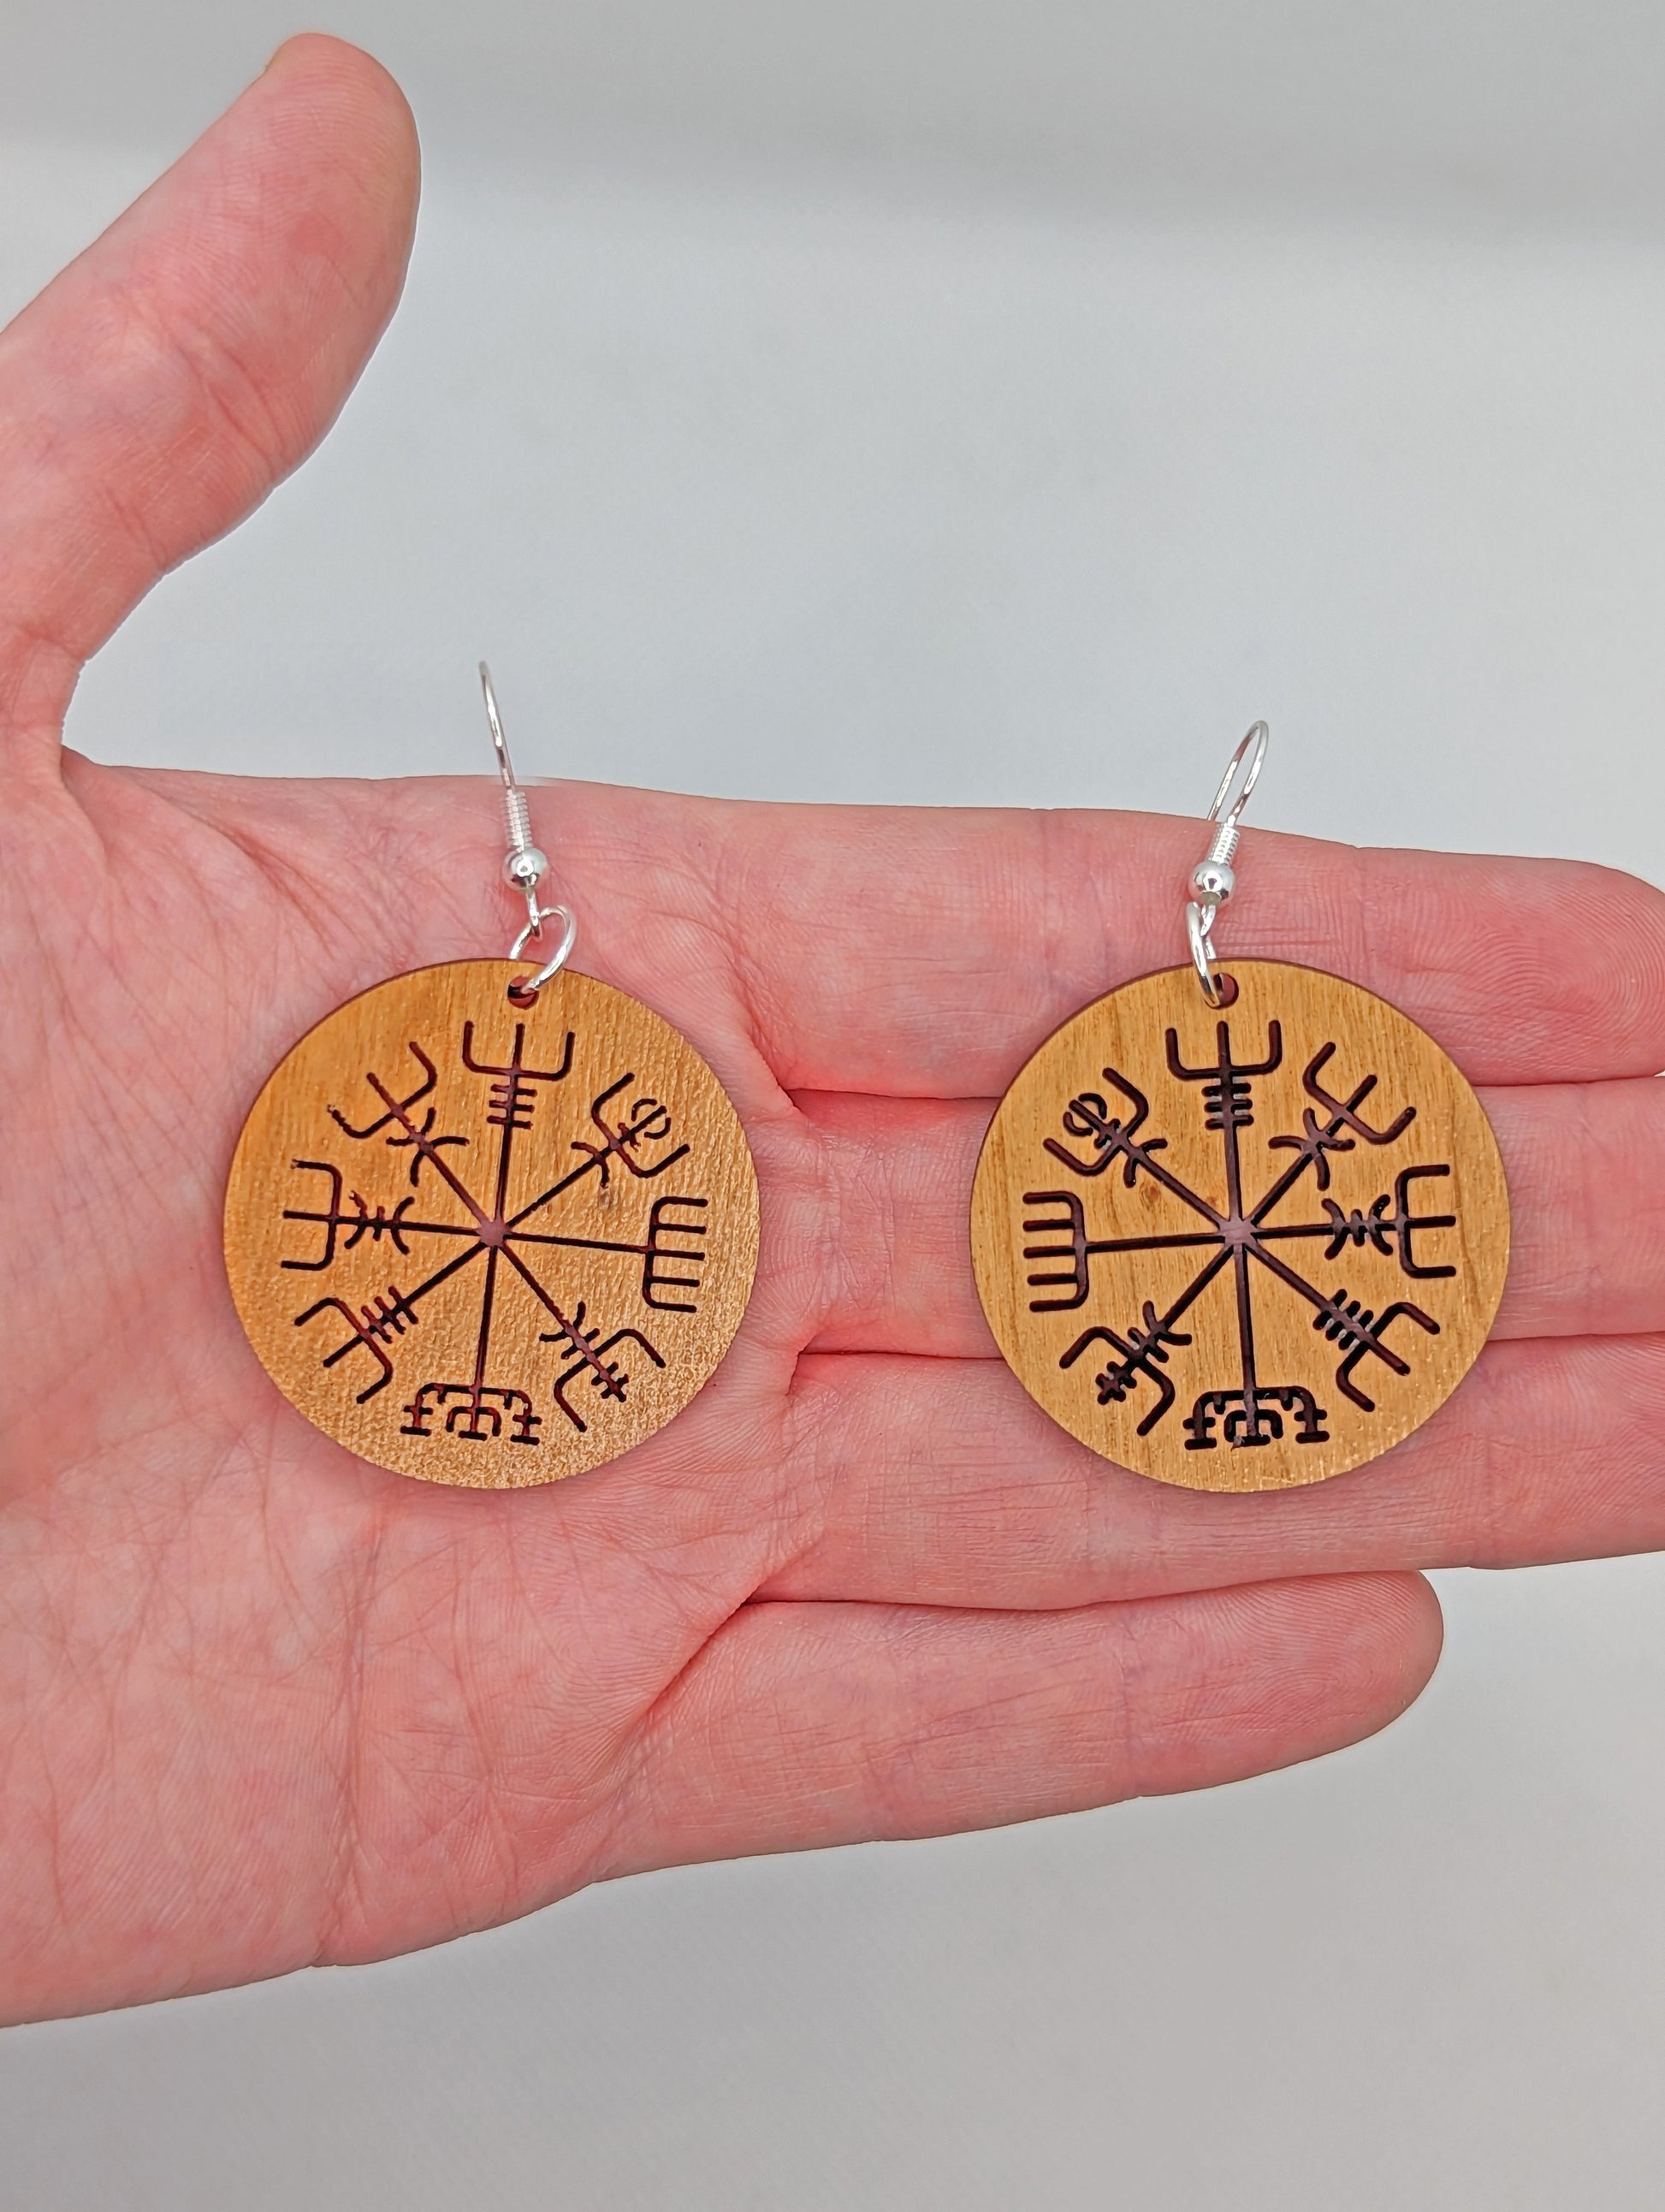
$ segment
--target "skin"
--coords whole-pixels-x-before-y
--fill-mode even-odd
[[[1656,1545],[1665,1534],[1665,1205],[1656,1171],[1665,1128],[1665,900],[1639,882],[1590,866],[1352,849],[1260,834],[1246,837],[1233,949],[1334,968],[1391,999],[1435,1034],[1484,1091],[1513,1186],[1516,1262],[1496,1340],[1443,1411],[1385,1461],[1314,1490],[1245,1499],[1173,1492],[1099,1463],[1047,1422],[997,1359],[973,1294],[963,1224],[974,1155],[996,1097],[1036,1042],[1086,1000],[1175,956],[1176,890],[1195,854],[1195,825],[1145,816],[753,807],[576,784],[538,792],[536,830],[584,924],[581,964],[660,1008],[710,1060],[744,1115],[761,1172],[764,1242],[757,1296],[726,1366],[673,1427],[611,1468],[541,1492],[447,1492],[367,1467],[307,1425],[263,1376],[231,1311],[218,1243],[223,1177],[243,1113],[273,1063],[319,1015],[398,965],[495,951],[506,929],[483,781],[283,782],[101,769],[60,745],[77,670],[164,571],[233,526],[323,434],[394,307],[412,231],[417,146],[398,90],[363,54],[313,37],[291,43],[228,116],[0,337],[0,1305],[11,1386],[0,1401],[0,1993],[7,2018],[86,2010],[408,1949],[517,1915],[595,1879],[702,1856],[937,1832],[1223,1782],[1346,1744],[1397,1715],[1431,1672],[1440,1626],[1419,1567],[1542,1561]]]

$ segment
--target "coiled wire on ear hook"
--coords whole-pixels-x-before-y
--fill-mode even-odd
[[[1217,827],[1204,857],[1191,872],[1190,886],[1193,895],[1185,909],[1188,945],[1206,1003],[1212,1008],[1224,1007],[1234,995],[1218,969],[1212,933],[1220,907],[1229,901],[1237,885],[1231,862],[1237,846],[1241,817],[1257,781],[1269,740],[1269,727],[1264,720],[1254,722],[1234,751],[1206,817]]]
[[[577,933],[576,916],[565,904],[540,905],[538,889],[550,866],[548,856],[532,840],[528,798],[515,779],[488,665],[479,662],[479,678],[503,787],[507,850],[501,869],[505,881],[525,896],[528,918],[512,944],[508,957],[519,960],[529,944],[542,938],[545,922],[560,921],[562,929],[555,951],[535,974],[514,986],[512,994],[526,1002],[564,966],[574,946]]]

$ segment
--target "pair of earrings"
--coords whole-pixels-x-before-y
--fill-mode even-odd
[[[1001,1352],[1051,1418],[1103,1457],[1169,1483],[1214,1490],[1276,1489],[1323,1480],[1377,1455],[1429,1417],[1472,1365],[1496,1316],[1508,1259],[1508,1196],[1494,1138],[1474,1091],[1436,1043],[1403,1014],[1359,987],[1316,969],[1256,959],[1220,969],[1212,935],[1268,733],[1258,722],[1237,750],[1210,814],[1215,830],[1185,911],[1189,964],[1139,978],[1082,1010],[1044,1042],[1015,1079],[992,1121],[974,1182],[970,1237],[979,1293]],[[567,967],[577,927],[568,908],[538,903],[548,858],[535,847],[485,666],[480,672],[504,793],[509,848],[503,872],[527,915],[507,958],[447,962],[377,984],[325,1018],[290,1050],[253,1103],[234,1156],[224,1216],[228,1272],[242,1326],[277,1388],[317,1426],[372,1462],[429,1480],[489,1488],[532,1486],[601,1465],[665,1425],[709,1379],[739,1328],[756,1272],[757,1182],[740,1119],[713,1072],[678,1030],[631,996]]]

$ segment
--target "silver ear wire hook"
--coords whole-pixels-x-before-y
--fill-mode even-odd
[[[1238,842],[1240,820],[1258,779],[1269,740],[1269,727],[1263,720],[1254,722],[1234,751],[1207,816],[1217,827],[1206,853],[1191,873],[1190,886],[1194,896],[1186,906],[1186,927],[1190,953],[1207,1004],[1216,1009],[1231,1002],[1223,988],[1211,933],[1220,907],[1231,898],[1237,884],[1231,862]]]
[[[573,910],[560,903],[545,908],[538,903],[538,888],[550,865],[547,854],[532,841],[527,795],[516,781],[487,663],[479,663],[479,678],[503,788],[508,848],[501,868],[505,881],[525,896],[528,918],[510,947],[509,958],[519,959],[530,942],[542,938],[545,921],[557,921],[562,925],[559,944],[550,957],[520,989],[532,994],[560,971],[574,948],[578,929]]]

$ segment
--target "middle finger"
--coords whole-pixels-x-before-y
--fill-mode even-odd
[[[803,1249],[827,1251],[827,1261],[810,1291],[814,1352],[887,1352],[953,1358],[996,1357],[973,1283],[968,1221],[973,1172],[994,1106],[987,1101],[896,1099],[848,1094],[800,1094],[818,1174],[790,1181],[788,1203],[803,1212]],[[1512,1227],[1509,1279],[1493,1334],[1502,1338],[1640,1334],[1665,1329],[1665,1188],[1652,1169],[1665,1150],[1665,1082],[1640,1078],[1592,1084],[1487,1088],[1480,1093],[1498,1138],[1510,1193]],[[826,1238],[823,1208],[831,1212],[836,1235]]]

